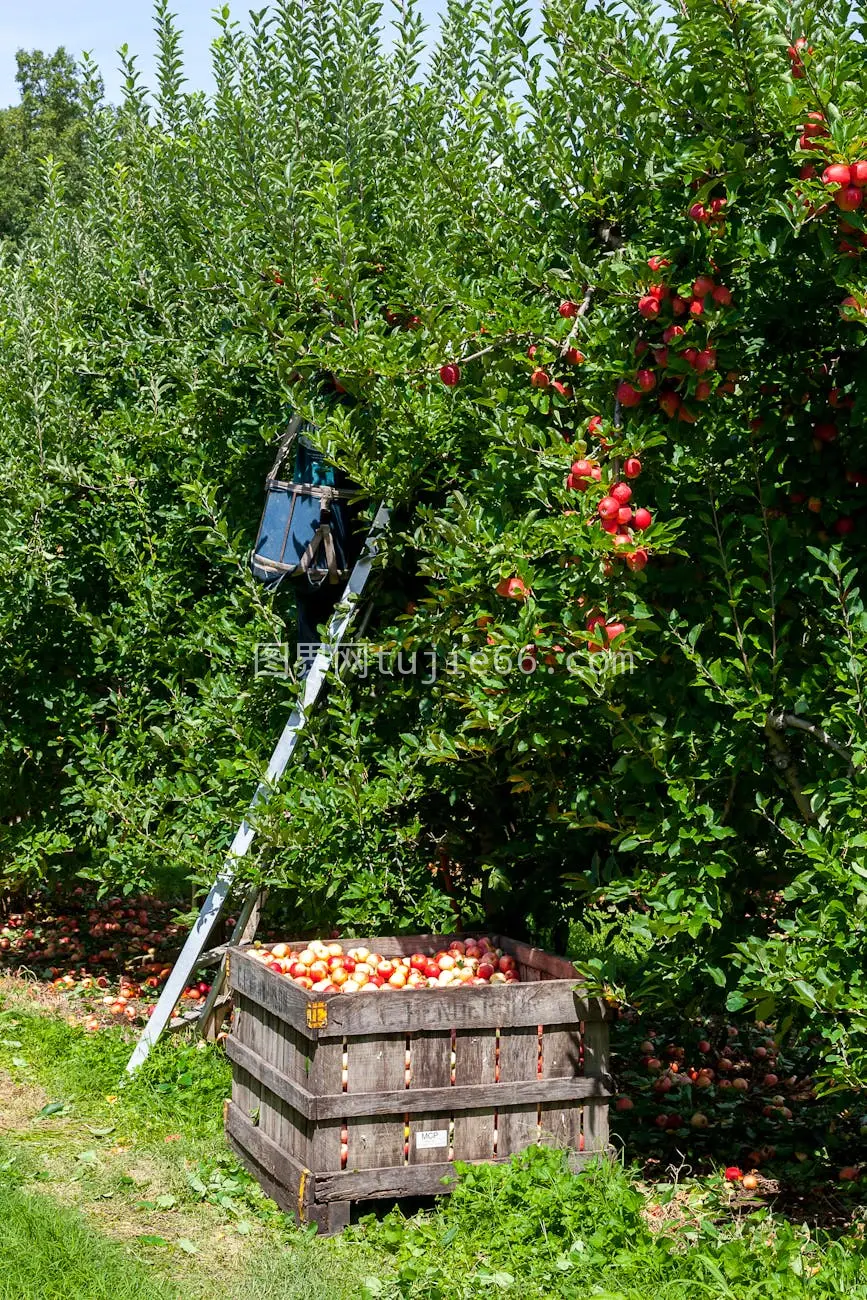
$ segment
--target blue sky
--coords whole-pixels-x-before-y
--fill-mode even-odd
[[[139,57],[139,65],[150,84],[154,45],[151,0],[121,0],[113,4],[106,0],[25,0],[17,5],[4,4],[0,19],[0,107],[18,100],[15,82],[15,53],[18,48],[41,48],[49,53],[62,44],[78,58],[83,50],[89,50],[101,68],[109,98],[116,98],[120,81],[117,71],[116,50],[125,42]],[[212,0],[175,0],[171,7],[184,34],[186,74],[191,88],[209,88],[209,45],[214,33],[212,11],[216,7]],[[422,9],[430,22],[440,9],[439,0],[422,0]],[[266,2],[245,4],[231,4],[232,12],[240,19],[252,7],[260,9]]]

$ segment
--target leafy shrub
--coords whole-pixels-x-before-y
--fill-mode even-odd
[[[760,1213],[729,1222],[720,1188],[669,1189],[662,1231],[651,1230],[652,1209],[661,1203],[645,1197],[617,1166],[602,1164],[571,1175],[564,1153],[537,1148],[503,1166],[465,1167],[456,1189],[434,1216],[404,1220],[397,1211],[371,1232],[376,1242],[394,1251],[397,1279],[373,1278],[367,1282],[368,1297],[440,1300],[471,1300],[482,1286],[493,1293],[534,1298],[591,1295],[616,1300],[642,1300],[651,1294],[669,1300],[689,1293],[729,1298],[867,1295],[867,1258],[861,1241],[838,1242],[822,1239]]]

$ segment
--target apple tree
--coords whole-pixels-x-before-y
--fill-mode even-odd
[[[600,916],[642,946],[628,993],[812,1021],[840,1078],[864,1077],[864,666],[865,392],[867,120],[863,95],[863,15],[858,8],[684,0],[675,10],[552,1],[539,22],[517,1],[451,3],[430,51],[412,4],[381,42],[376,3],[283,3],[240,26],[219,14],[211,101],[184,88],[179,35],[164,6],[156,8],[162,53],[153,101],[129,63],[125,102],[114,111],[90,91],[88,200],[72,212],[54,168],[39,232],[4,269],[0,426],[9,509],[4,522],[2,760],[21,820],[10,835],[12,871],[82,871],[132,887],[173,865],[202,880],[212,871],[295,688],[251,673],[255,644],[284,638],[292,593],[264,597],[246,572],[261,477],[290,408],[313,420],[328,454],[361,486],[370,511],[384,498],[395,513],[374,616],[365,633],[366,673],[346,668],[312,730],[309,747],[264,819],[252,874],[284,888],[310,927],[481,923],[562,939],[574,917]]]

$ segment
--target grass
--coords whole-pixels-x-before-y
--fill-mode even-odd
[[[615,1164],[571,1175],[558,1152],[535,1150],[511,1167],[481,1167],[468,1172],[454,1195],[432,1213],[365,1222],[339,1239],[318,1239],[292,1225],[228,1154],[222,1134],[222,1101],[229,1091],[229,1068],[219,1049],[174,1037],[164,1040],[134,1080],[120,1087],[130,1046],[119,1029],[90,1036],[52,1009],[36,1007],[21,986],[7,980],[0,995],[0,1300],[99,1300],[103,1296],[124,1300],[265,1300],[278,1293],[282,1300],[475,1300],[480,1291],[528,1300],[570,1300],[585,1295],[615,1300],[867,1300],[867,1255],[858,1222],[848,1239],[833,1240],[741,1202],[720,1177],[646,1188]]]
[[[92,1230],[79,1215],[58,1205],[46,1197],[33,1195],[13,1188],[0,1188],[0,1300],[169,1300],[175,1294],[168,1285],[154,1278],[145,1265],[131,1258],[129,1252]]]
[[[862,1238],[840,1241],[819,1237],[760,1211],[733,1217],[727,1189],[720,1179],[646,1193],[617,1164],[599,1164],[574,1177],[560,1152],[536,1148],[506,1167],[487,1166],[471,1170],[437,1215],[408,1221],[396,1214],[368,1229],[368,1237],[393,1253],[396,1266],[393,1276],[367,1282],[366,1294],[388,1300],[476,1300],[480,1289],[527,1300],[574,1300],[585,1295],[604,1300],[697,1300],[712,1297],[722,1300],[860,1300],[867,1296],[867,1252]]]
[[[360,1242],[315,1239],[291,1224],[228,1153],[222,1131],[222,1102],[230,1091],[230,1069],[221,1051],[195,1040],[166,1037],[133,1080],[122,1083],[131,1043],[115,1028],[91,1036],[50,1009],[34,1007],[22,985],[7,980],[0,991],[0,1190],[15,1200],[19,1218],[43,1221],[33,1240],[47,1249],[33,1251],[35,1276],[63,1276],[63,1263],[56,1263],[57,1207],[62,1207],[64,1231],[90,1242],[97,1272],[87,1285],[98,1300],[101,1273],[110,1278],[114,1260],[129,1264],[128,1294],[185,1300],[271,1297],[277,1287],[283,1300],[334,1300],[359,1296],[362,1278],[383,1261]],[[42,1292],[32,1287],[19,1293],[28,1300],[41,1300]],[[11,1264],[2,1270],[18,1281]]]

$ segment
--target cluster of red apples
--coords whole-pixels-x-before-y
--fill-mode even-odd
[[[806,75],[803,59],[803,54],[811,55],[815,52],[804,37],[798,39],[786,49],[790,61],[792,78],[796,80],[804,79]]]
[[[852,214],[864,208],[864,192],[867,187],[867,158],[850,162],[829,162],[821,174],[821,180],[829,190],[833,202],[841,213]],[[821,111],[814,111],[807,114],[799,129],[798,148],[803,152],[824,154],[826,159],[832,147],[832,143],[825,116]],[[867,244],[867,232],[841,217],[838,222],[840,236],[837,249],[841,256],[852,259],[860,259]],[[841,302],[840,314],[844,320],[857,320],[867,316],[867,306],[851,294]],[[801,167],[799,175],[801,180],[815,180],[819,174],[816,164],[810,161]],[[817,208],[809,203],[807,210],[809,216],[820,216],[829,208],[825,203]]]
[[[251,955],[276,974],[285,976],[301,988],[317,994],[416,990],[513,983],[520,980],[516,960],[487,938],[451,941],[449,947],[432,954],[418,952],[408,956],[387,957],[360,944],[345,948],[339,941],[311,940],[302,947],[279,943],[251,948]]]
[[[603,530],[611,536],[616,547],[626,548],[626,562],[631,571],[640,571],[646,566],[649,556],[645,547],[634,545],[633,531],[642,533],[652,524],[652,516],[645,507],[633,508],[631,502],[633,493],[628,481],[619,481],[609,487],[601,488],[604,494],[596,505],[596,515]],[[601,483],[602,468],[596,461],[583,458],[572,463],[566,486],[571,490],[584,493],[596,483]],[[636,479],[641,472],[641,463],[637,457],[631,456],[624,461],[623,472],[626,479]],[[592,417],[591,426],[600,418]]]
[[[649,284],[638,299],[637,311],[646,325],[634,348],[638,367],[633,377],[620,382],[615,395],[622,408],[636,408],[650,395],[655,393],[660,408],[669,418],[692,424],[697,414],[684,400],[690,396],[696,402],[704,402],[713,394],[733,394],[737,376],[729,373],[723,381],[716,382],[717,352],[712,342],[711,329],[719,323],[720,315],[733,304],[731,290],[708,273],[696,277],[689,288],[680,289],[661,278]],[[650,270],[657,275],[671,266],[669,258],[654,256],[647,260]],[[707,327],[704,339],[694,340],[693,324]],[[648,330],[655,325],[657,329],[648,335]]]

